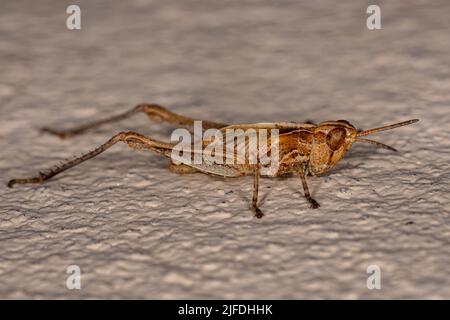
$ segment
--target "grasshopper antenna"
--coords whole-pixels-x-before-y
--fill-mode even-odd
[[[357,138],[356,137],[355,142],[360,142],[372,144],[385,149],[392,151],[397,152],[397,149],[396,149],[392,147],[377,141],[372,140],[363,138]]]
[[[355,135],[358,137],[365,136],[378,132],[382,131],[389,130],[400,127],[408,125],[415,123],[419,121],[419,119],[413,119],[411,120],[410,120],[394,124],[376,128],[371,129],[359,132]]]
[[[356,135],[355,142],[359,142],[372,144],[382,148],[396,152],[398,151],[394,148],[380,142],[368,139],[358,137],[365,136],[378,132],[392,129],[412,124],[419,121],[419,119],[413,119],[411,120],[410,120],[394,124],[376,128],[371,129],[359,132]]]

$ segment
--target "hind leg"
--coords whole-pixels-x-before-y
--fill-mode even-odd
[[[8,187],[12,187],[16,184],[24,184],[41,183],[62,172],[80,164],[102,153],[114,145],[118,142],[123,142],[133,149],[145,149],[154,151],[165,156],[170,156],[173,145],[155,140],[134,132],[120,132],[112,137],[105,143],[95,149],[94,150],[72,160],[66,161],[48,170],[40,171],[35,177],[17,179],[13,179],[8,182]]]
[[[126,112],[89,123],[75,128],[64,130],[58,130],[50,128],[43,128],[42,131],[52,134],[64,139],[81,134],[87,131],[101,126],[108,123],[111,123],[126,119],[135,114],[140,113],[145,113],[151,120],[158,121],[163,121],[172,124],[190,129],[193,128],[195,119],[183,116],[172,112],[161,106],[154,104],[141,104]],[[224,124],[203,120],[202,121],[203,129],[216,128],[218,129],[227,126]]]

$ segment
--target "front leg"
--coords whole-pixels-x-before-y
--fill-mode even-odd
[[[307,183],[306,177],[305,170],[302,168],[299,173],[301,178],[305,197],[308,201],[310,203],[310,207],[313,209],[319,208],[320,206],[320,205],[316,200],[311,197]]]

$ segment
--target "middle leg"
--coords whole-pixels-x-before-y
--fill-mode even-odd
[[[260,180],[260,167],[258,164],[255,168],[254,173],[253,193],[252,200],[252,210],[255,214],[255,217],[260,219],[264,216],[263,212],[260,210],[257,204],[258,200],[259,178]]]

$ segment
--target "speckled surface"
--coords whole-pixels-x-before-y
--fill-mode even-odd
[[[450,191],[449,182],[450,30],[449,1],[381,1],[383,30],[370,31],[365,28],[366,1],[216,1],[112,1],[78,1],[82,10],[82,31],[68,31],[65,27],[65,2],[42,0],[38,6],[29,1],[1,1],[0,6],[0,146],[0,298],[404,298],[450,298]],[[310,179],[311,190],[323,207],[312,212],[303,198],[298,179],[263,179],[261,191],[264,219],[254,219],[247,208],[251,197],[252,178],[224,180],[200,174],[181,176],[167,171],[167,161],[153,154],[130,150],[122,144],[41,186],[5,187],[8,179],[31,175],[65,158],[93,149],[118,131],[131,129],[162,139],[170,135],[171,126],[152,123],[142,115],[65,142],[38,132],[41,126],[68,127],[125,110],[142,101],[156,102],[185,115],[230,123],[346,119],[363,129],[412,118],[422,119],[416,125],[378,134],[376,138],[401,150],[397,155],[365,145],[354,146],[349,155],[327,177]],[[82,290],[66,290],[66,266],[76,264],[82,271]],[[366,268],[373,264],[381,266],[382,290],[366,289]]]

